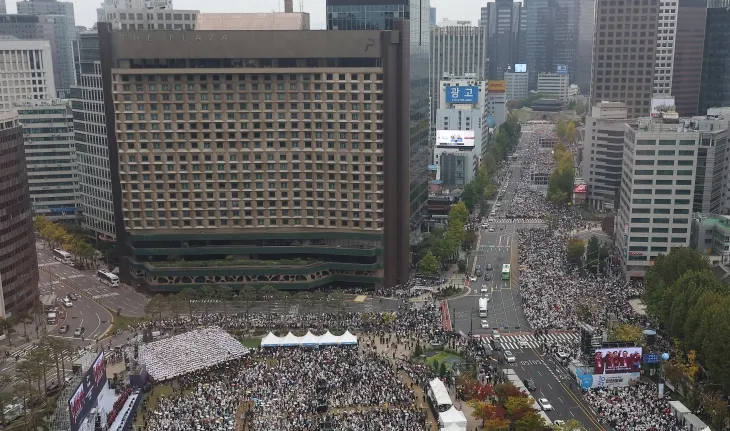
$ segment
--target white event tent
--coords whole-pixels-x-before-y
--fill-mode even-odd
[[[465,416],[463,412],[459,410],[452,406],[449,410],[445,412],[439,413],[439,420],[442,426],[442,430],[466,430],[467,425],[467,421]]]
[[[262,338],[261,343],[261,347],[287,347],[300,346],[309,347],[339,345],[357,345],[358,341],[357,337],[348,331],[338,337],[328,331],[324,334],[319,336],[314,334],[309,330],[304,336],[297,336],[289,332],[285,337],[280,337],[271,332]]]

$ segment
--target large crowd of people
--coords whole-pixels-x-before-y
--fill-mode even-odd
[[[395,311],[335,312],[319,310],[315,304],[309,313],[289,313],[263,312],[228,315],[219,313],[171,318],[141,323],[132,328],[135,332],[154,331],[173,334],[213,325],[232,332],[253,334],[271,331],[277,334],[350,330],[361,339],[357,347],[292,348],[254,349],[247,355],[177,377],[173,381],[175,393],[161,398],[154,409],[144,409],[144,429],[152,431],[175,431],[190,430],[213,431],[232,430],[234,421],[243,418],[247,430],[302,431],[316,429],[359,431],[393,430],[406,431],[430,430],[423,399],[417,395],[417,387],[425,388],[434,375],[434,370],[411,362],[410,358],[396,354],[403,345],[412,348],[415,342],[442,346],[457,350],[469,361],[476,364],[479,378],[497,384],[501,375],[494,363],[485,357],[482,343],[463,335],[443,331],[439,306],[434,301],[418,308],[408,301],[417,285],[431,286],[444,280],[413,280],[411,284],[378,291],[374,295],[403,299]],[[591,226],[571,209],[550,205],[540,188],[530,186],[531,175],[536,171],[551,172],[551,156],[534,141],[520,151],[535,161],[529,169],[524,169],[507,214],[508,218],[550,218],[550,227],[520,230],[520,250],[519,287],[525,313],[531,328],[539,335],[553,329],[574,329],[579,321],[601,327],[609,314],[622,320],[641,323],[641,319],[628,304],[628,299],[641,295],[641,286],[628,284],[612,272],[593,274],[570,267],[566,257],[566,241],[579,231]],[[618,431],[672,431],[681,429],[668,411],[666,400],[658,397],[656,387],[649,383],[641,382],[630,387],[590,390],[585,393],[586,400],[605,423]],[[577,345],[546,344],[542,346],[544,351],[556,354],[566,351],[574,358]],[[381,347],[387,345],[387,356],[375,350],[375,339]],[[511,167],[507,165],[502,168],[506,182]],[[326,413],[321,409],[324,402],[328,408]]]
[[[630,386],[618,388],[606,388],[591,390],[584,395],[588,403],[596,412],[600,420],[611,427],[616,431],[678,431],[686,429],[678,424],[676,417],[671,413],[667,398],[660,398],[656,385],[647,382],[639,381]]]

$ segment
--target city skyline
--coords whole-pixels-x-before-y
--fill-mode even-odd
[[[217,2],[200,3],[193,0],[173,0],[174,9],[191,10],[199,10],[204,13],[259,13],[285,10],[283,0],[275,0],[265,7],[258,3],[244,4],[239,3]],[[471,20],[475,26],[480,18],[480,8],[488,2],[478,4],[468,0],[431,0],[431,7],[437,8],[437,22],[447,18],[453,20]],[[91,28],[96,21],[96,9],[100,7],[102,0],[72,0],[75,10],[76,24]],[[304,12],[310,13],[311,25],[312,30],[326,30],[326,0],[305,0],[304,5]],[[7,0],[7,13],[17,13],[16,0]],[[299,5],[296,1],[294,7],[295,12],[299,10]],[[448,17],[441,12],[448,10]]]

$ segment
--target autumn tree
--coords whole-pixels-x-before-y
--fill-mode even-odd
[[[509,398],[518,397],[522,397],[527,398],[527,395],[524,393],[517,387],[511,383],[507,382],[508,383],[499,384],[494,386],[494,391],[497,398],[499,404],[504,405]]]
[[[578,238],[569,239],[566,245],[566,253],[568,261],[573,265],[577,266],[581,265],[585,249],[585,242]]]
[[[527,412],[519,419],[514,422],[514,429],[517,431],[540,431],[544,430],[547,424],[543,417],[539,415],[536,411],[532,410]]]
[[[609,341],[633,342],[637,345],[643,345],[643,329],[639,326],[622,323],[617,323],[612,326],[609,336]]]
[[[506,412],[504,408],[499,405],[494,404],[482,401],[470,401],[469,403],[473,410],[474,417],[482,420],[482,425],[485,426],[487,422],[500,421],[506,422],[505,417]]]
[[[463,387],[463,392],[466,399],[470,400],[485,401],[494,395],[494,391],[492,386],[488,384],[484,384],[477,380],[473,380]]]
[[[533,405],[530,399],[526,397],[522,396],[516,397],[509,397],[504,404],[507,413],[506,416],[509,420],[514,421],[518,421],[526,414],[533,411]]]

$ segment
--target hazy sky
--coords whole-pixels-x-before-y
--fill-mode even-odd
[[[203,12],[267,12],[283,10],[283,0],[211,0],[207,1],[193,0],[173,0],[173,4],[176,9],[197,9]],[[475,26],[480,16],[480,8],[486,4],[487,0],[431,0],[431,6],[437,8],[437,20],[440,21],[445,18],[456,20],[470,20]],[[96,10],[103,0],[71,0],[75,7],[75,14],[76,24],[91,27],[96,22]],[[309,12],[312,29],[322,29],[326,27],[325,20],[325,8],[326,0],[303,0],[305,12]],[[6,0],[8,13],[16,13],[16,0]],[[299,0],[294,0],[295,10],[299,10]]]

